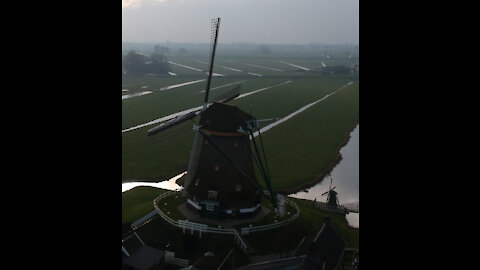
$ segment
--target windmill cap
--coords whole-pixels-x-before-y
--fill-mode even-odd
[[[206,129],[210,131],[221,132],[230,132],[237,133],[240,126],[243,130],[247,130],[247,121],[256,119],[254,117],[238,108],[238,107],[232,105],[215,102],[203,112],[200,121],[200,126],[202,126]]]

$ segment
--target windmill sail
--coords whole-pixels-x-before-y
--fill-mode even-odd
[[[219,96],[215,98],[215,101],[218,102],[225,103],[230,101],[234,99],[240,95],[240,93],[241,85],[238,85],[229,91],[224,94]]]
[[[214,60],[216,49],[217,42],[218,38],[218,33],[220,22],[220,18],[218,18],[212,20],[211,33],[211,40],[212,38],[211,45],[212,49],[210,55],[210,64],[208,76],[209,76],[207,81],[205,98],[204,103],[204,109],[206,109],[206,107],[205,107],[208,102],[208,100],[210,89],[211,80],[213,72]]]
[[[163,124],[149,130],[148,131],[148,135],[150,136],[169,128],[173,126],[194,118],[198,113],[198,111],[194,111],[196,112],[191,112],[178,117]]]
[[[194,118],[200,114],[203,108],[196,110],[177,117],[160,125],[148,130],[148,136],[154,135],[160,132],[170,128],[181,123]],[[226,103],[234,99],[240,95],[241,85],[238,85],[226,93],[216,98],[215,97],[215,102]],[[207,106],[208,108],[208,103]]]
[[[218,37],[218,33],[220,22],[220,18],[212,19],[212,27],[211,25],[212,33],[212,48],[210,56],[210,64],[208,78],[206,87],[204,103],[202,111],[206,111],[208,104],[208,100],[210,89],[215,54]],[[201,145],[201,140],[202,142],[201,136],[197,130],[194,140],[189,162],[187,170],[187,174],[185,180],[185,186],[188,186],[191,182],[193,174],[196,170],[196,166],[199,156]]]

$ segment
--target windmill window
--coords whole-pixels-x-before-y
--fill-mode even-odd
[[[216,191],[208,190],[208,200],[212,200],[216,201],[218,196],[218,191]]]
[[[198,177],[195,182],[195,186],[198,186],[200,181],[200,180]]]
[[[241,184],[237,184],[235,187],[236,191],[239,192],[242,190]]]
[[[219,165],[215,165],[214,168],[215,171],[219,171],[220,170],[220,166]]]

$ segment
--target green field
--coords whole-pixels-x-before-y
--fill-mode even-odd
[[[224,74],[224,77],[212,77],[212,88],[241,81],[241,94],[268,87],[272,88],[229,102],[259,119],[284,117],[306,105],[323,97],[352,81],[354,83],[298,115],[262,134],[273,185],[276,190],[286,192],[299,189],[307,183],[318,180],[338,159],[339,149],[348,137],[349,133],[358,122],[359,87],[357,74],[330,76],[299,72],[297,68],[278,62],[283,61],[309,68],[320,67],[322,62],[326,64],[343,64],[348,65],[354,60],[339,57],[332,59],[317,57],[287,55],[286,57],[258,57],[219,53],[215,63],[214,72]],[[168,86],[207,78],[206,72],[208,65],[200,62],[208,62],[207,58],[198,55],[191,57],[169,57],[170,61],[203,70],[197,71],[171,64],[172,71],[178,76],[155,76],[157,77],[123,75],[122,88],[129,90],[121,95],[145,91],[154,91],[150,94],[122,100],[122,129],[126,129],[184,110],[202,105],[206,81],[173,89],[162,91],[154,90]],[[157,125],[152,125],[122,133],[122,181],[162,181],[186,170],[194,134],[191,128],[197,119],[178,126],[167,132],[148,137],[147,130]],[[210,101],[228,92],[238,84],[211,90]],[[263,66],[283,70],[277,71],[248,65]],[[246,72],[262,74],[262,77],[250,75]],[[236,72],[223,67],[241,70]]]
[[[206,81],[199,83],[164,91],[159,91],[148,95],[122,100],[122,130],[140,124],[183,110],[199,106],[203,104],[204,96],[203,90],[205,90],[206,85]],[[246,80],[241,85],[243,93],[259,89],[280,82],[285,81],[287,79],[275,78],[258,79],[241,77],[237,78],[217,77],[212,80],[211,88]],[[168,77],[163,78],[169,82],[164,83],[161,78],[150,78],[148,82],[142,82],[146,85],[150,85],[154,88],[158,88],[170,85],[203,79],[206,77],[193,77],[177,78],[173,79]],[[209,97],[212,100],[234,88],[236,85],[212,90]]]
[[[133,189],[126,192],[122,193],[122,224],[125,226],[129,226],[133,222],[139,219],[154,210],[153,204],[153,200],[159,195],[167,191],[165,190],[148,187],[137,187]]]
[[[351,131],[358,122],[358,82],[340,91],[286,122],[267,132],[263,137],[273,184],[276,190],[286,192],[296,190],[305,183],[322,179],[323,175],[335,160],[342,145],[348,137]]]

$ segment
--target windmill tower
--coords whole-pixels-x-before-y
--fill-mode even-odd
[[[225,103],[239,95],[237,87],[232,94],[212,104],[208,102],[215,54],[218,36],[220,18],[212,20],[212,48],[210,56],[210,65],[203,107],[199,110],[180,116],[148,131],[148,135],[153,135],[178,124],[194,118],[200,116],[198,126],[194,126],[195,136],[188,166],[183,192],[187,197],[187,208],[199,214],[203,217],[215,218],[226,217],[242,217],[255,215],[261,208],[260,200],[261,196],[266,196],[279,213],[276,195],[272,188],[266,162],[265,155],[261,156],[255,140],[254,132],[259,130],[258,123],[254,117],[236,107]],[[268,192],[263,190],[255,176],[253,164],[254,159],[265,181]],[[252,142],[254,149],[250,147]],[[263,150],[263,143],[260,148]]]
[[[330,186],[328,191],[327,191],[320,195],[323,196],[327,194],[327,198],[326,202],[329,207],[337,208],[339,202],[337,196],[338,193],[335,191],[333,190],[337,187],[336,186],[332,188],[331,187],[333,180],[333,178],[331,178],[331,181]]]
[[[243,131],[248,130],[247,122],[256,120],[250,115],[231,105],[220,103],[215,103],[202,113],[197,131],[202,137],[202,143],[200,153],[196,163],[195,170],[187,173],[191,175],[190,181],[184,185],[189,198],[187,202],[193,211],[197,210],[202,216],[217,217],[224,215],[235,216],[242,214],[252,216],[260,209],[260,202],[261,190],[254,173],[250,145],[249,134]]]

